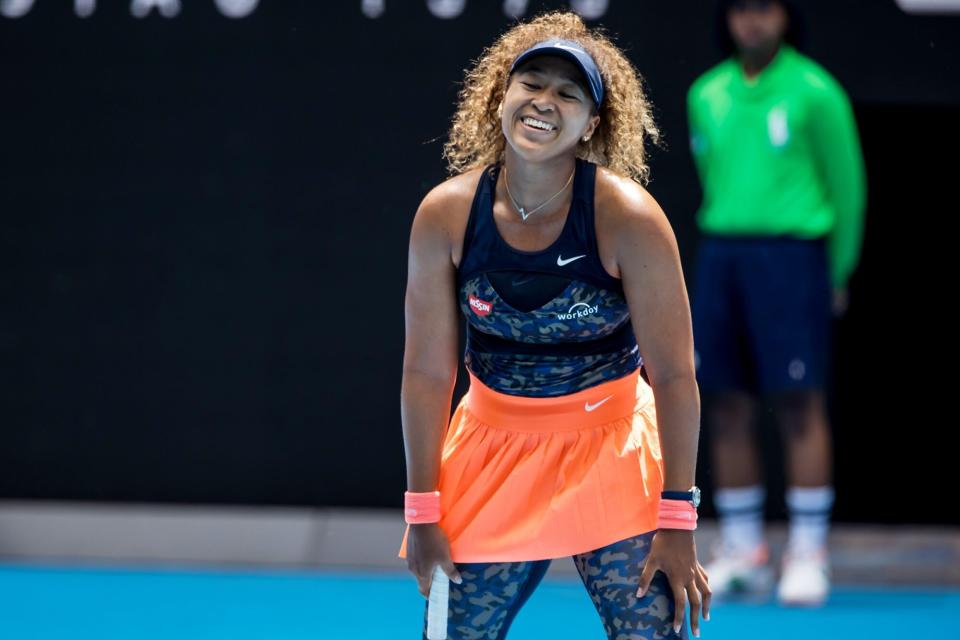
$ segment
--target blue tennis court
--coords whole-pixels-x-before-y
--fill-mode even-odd
[[[0,568],[0,596],[4,604],[0,625],[0,637],[22,640],[103,639],[253,640],[417,638],[423,603],[411,578],[400,574],[379,574],[178,570],[86,569],[7,565]],[[814,610],[784,609],[769,603],[715,605],[711,622],[704,623],[701,637],[719,640],[766,637],[792,639],[864,637],[874,640],[914,637],[959,638],[955,617],[960,610],[960,591],[911,588],[858,588],[838,586],[826,607]],[[605,639],[602,628],[582,587],[576,582],[544,581],[517,619],[509,636],[514,639],[537,638]]]

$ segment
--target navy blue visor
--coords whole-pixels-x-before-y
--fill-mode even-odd
[[[566,59],[575,64],[582,73],[588,85],[592,98],[598,110],[602,102],[604,95],[604,90],[602,78],[599,69],[591,56],[580,44],[574,41],[559,39],[552,39],[536,44],[519,55],[514,61],[510,70],[510,75],[523,63],[535,57],[547,55],[557,56]]]

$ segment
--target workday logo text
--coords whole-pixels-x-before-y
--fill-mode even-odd
[[[562,320],[573,320],[583,318],[597,313],[599,304],[591,306],[586,303],[576,303],[565,313],[557,313],[557,319]]]

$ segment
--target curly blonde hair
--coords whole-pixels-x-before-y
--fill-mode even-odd
[[[642,78],[620,49],[599,29],[589,29],[578,14],[554,10],[510,29],[485,51],[466,75],[443,154],[452,175],[504,160],[506,141],[503,135],[498,108],[505,94],[511,65],[518,55],[535,44],[555,37],[576,41],[593,57],[603,77],[605,96],[599,111],[600,123],[588,142],[578,144],[576,155],[645,184],[649,178],[649,168],[646,162],[645,139],[658,143],[659,132],[652,116],[652,106],[645,95]]]

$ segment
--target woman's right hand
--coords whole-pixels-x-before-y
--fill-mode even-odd
[[[407,560],[408,568],[417,580],[419,591],[425,598],[429,597],[434,567],[439,565],[450,580],[458,584],[463,583],[460,575],[451,559],[448,539],[440,527],[436,524],[412,524],[410,528],[407,546]]]

